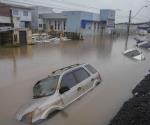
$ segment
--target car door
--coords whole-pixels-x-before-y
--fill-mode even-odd
[[[73,72],[74,75],[77,80],[78,83],[77,88],[77,95],[78,97],[83,95],[85,93],[91,88],[93,87],[93,82],[91,77],[89,73],[83,68],[80,68],[74,71]]]
[[[66,74],[62,77],[62,79],[60,84],[60,88],[59,92],[63,100],[64,104],[64,106],[65,106],[73,102],[77,97],[77,86],[76,85],[78,84],[77,81],[74,76],[72,72],[70,72]]]

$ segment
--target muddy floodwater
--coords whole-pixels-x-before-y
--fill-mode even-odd
[[[84,62],[92,64],[100,73],[103,81],[97,88],[90,92],[82,98],[69,106],[62,111],[58,113],[53,117],[44,122],[41,123],[41,125],[107,125],[114,116],[118,111],[123,103],[132,96],[131,91],[146,74],[150,68],[150,52],[145,50],[140,50],[146,55],[146,60],[139,62],[135,61],[123,56],[122,53],[126,47],[129,48],[135,47],[136,42],[133,37],[129,38],[128,44],[125,44],[126,38],[108,38],[92,37],[88,37],[83,41],[70,41],[53,43],[49,44],[36,45],[18,48],[0,48],[0,125],[26,125],[25,123],[21,123],[15,120],[15,114],[18,108],[23,104],[30,101],[32,98],[32,88],[35,83],[39,80],[45,77],[50,74],[50,72],[57,69],[71,64],[80,63],[84,63]]]

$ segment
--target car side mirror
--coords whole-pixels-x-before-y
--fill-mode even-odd
[[[69,87],[68,87],[64,86],[66,87],[61,87],[59,91],[60,94],[62,94],[70,90]]]

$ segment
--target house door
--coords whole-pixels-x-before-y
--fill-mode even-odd
[[[27,45],[27,38],[26,31],[20,31],[19,34],[19,38],[21,46],[22,45]]]

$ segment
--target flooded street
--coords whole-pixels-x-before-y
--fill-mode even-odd
[[[15,120],[15,114],[18,108],[23,104],[30,101],[32,98],[32,88],[35,83],[39,80],[49,75],[52,71],[62,67],[77,63],[89,63],[93,65],[100,73],[103,80],[102,84],[79,100],[72,104],[61,112],[57,113],[54,117],[40,124],[42,125],[107,125],[113,117],[118,111],[123,103],[132,96],[131,91],[138,83],[143,78],[150,68],[150,51],[142,50],[146,57],[145,61],[138,62],[123,56],[122,53],[126,46],[125,42],[126,38],[115,38],[113,39],[109,38],[89,37],[82,41],[70,41],[64,42],[30,46],[18,48],[0,48],[0,125],[25,125],[25,123],[21,123]],[[131,48],[135,46],[136,41],[131,37],[128,42],[127,48]]]

